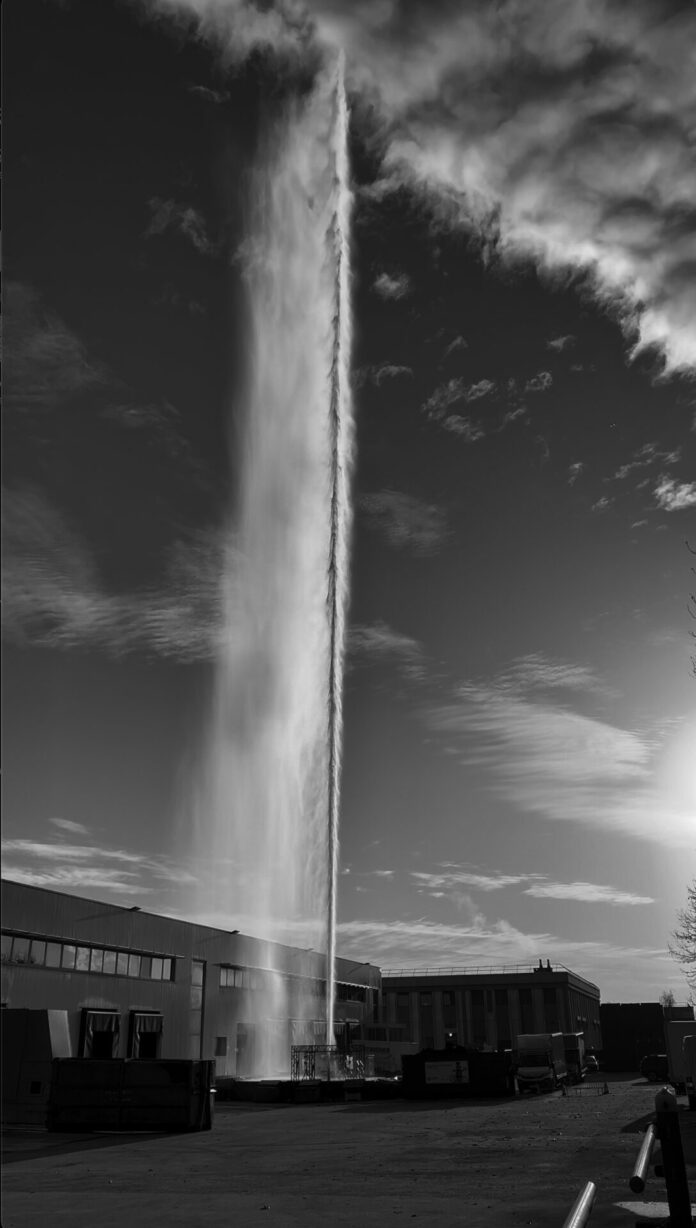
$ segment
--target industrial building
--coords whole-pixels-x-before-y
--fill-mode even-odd
[[[694,1010],[692,1005],[663,1006],[660,1002],[602,1003],[600,1010],[603,1041],[602,1054],[602,1066],[608,1070],[638,1070],[642,1058],[650,1054],[663,1054],[667,1052],[665,1030],[665,1023],[680,1021],[690,1021],[694,1019]]]
[[[459,1046],[492,1050],[513,1048],[517,1034],[548,1032],[584,1032],[586,1050],[595,1051],[601,1049],[600,992],[597,986],[563,966],[540,961],[536,967],[519,965],[482,968],[423,968],[382,970],[382,1015],[386,1024],[401,1025],[406,1035],[422,1049],[439,1049]]]
[[[326,960],[322,954],[114,904],[2,880],[2,1006],[10,1009],[61,1012],[70,1056],[100,1058],[215,1058],[217,1075],[241,1078],[258,1070],[258,1053],[268,1048],[269,1033],[275,1040],[275,1051],[289,1056],[292,1043],[325,1042]],[[377,1017],[380,988],[380,970],[368,964],[336,959],[336,1028],[338,1036]]]

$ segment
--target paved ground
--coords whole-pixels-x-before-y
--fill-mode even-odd
[[[13,1131],[5,1137],[3,1228],[149,1228],[168,1225],[190,1228],[326,1228],[330,1225],[383,1227],[405,1221],[447,1228],[504,1228],[522,1225],[559,1228],[584,1182],[591,1178],[599,1188],[591,1228],[632,1228],[636,1215],[616,1204],[642,1201],[628,1190],[628,1181],[654,1101],[655,1087],[631,1076],[608,1076],[610,1095],[595,1095],[590,1084],[580,1096],[547,1096],[501,1101],[380,1102],[330,1105],[219,1105],[212,1132],[180,1135],[94,1136],[48,1135],[38,1130]],[[696,1113],[683,1114],[692,1196],[696,1190]],[[651,1176],[645,1197],[664,1200],[664,1183]]]

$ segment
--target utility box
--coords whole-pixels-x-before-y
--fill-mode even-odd
[[[458,1098],[514,1095],[511,1055],[502,1051],[492,1051],[488,1052],[457,1047],[443,1050],[423,1050],[416,1054],[402,1056],[402,1084],[404,1097],[413,1099]]]
[[[45,1121],[54,1059],[67,1059],[72,1056],[67,1011],[63,1010],[5,1008],[2,1013],[2,1124],[43,1125]]]
[[[46,1122],[49,1131],[101,1130],[112,1131],[186,1131],[207,1130],[212,1127],[214,1090],[213,1086],[214,1060],[111,1060],[73,1059],[54,1062]]]

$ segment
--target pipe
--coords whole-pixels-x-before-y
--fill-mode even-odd
[[[596,1193],[596,1186],[592,1181],[588,1181],[576,1200],[569,1214],[564,1223],[563,1228],[585,1228],[589,1220],[592,1210]]]
[[[650,1124],[644,1137],[629,1183],[630,1189],[635,1193],[642,1193],[645,1188],[647,1170],[650,1164],[651,1156],[655,1141],[655,1124]]]

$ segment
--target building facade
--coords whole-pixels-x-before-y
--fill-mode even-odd
[[[246,1077],[258,1070],[260,1053],[274,1053],[273,1061],[288,1059],[292,1043],[325,1042],[326,962],[322,954],[142,911],[4,880],[2,884],[1,1004],[7,1008],[66,1012],[71,1055],[98,1058],[215,1058],[218,1076]],[[378,967],[339,958],[336,962],[336,1035],[378,1016],[381,977]]]
[[[601,1049],[600,994],[598,987],[561,965],[542,964],[540,959],[538,966],[516,966],[481,969],[416,969],[382,970],[383,1016],[387,1024],[402,1025],[408,1038],[422,1048],[438,1049],[457,1046],[491,1050],[513,1048],[516,1036],[523,1033],[548,1032],[583,1032],[587,1050]]]

